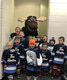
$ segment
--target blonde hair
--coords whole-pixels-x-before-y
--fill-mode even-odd
[[[10,41],[6,43],[8,44],[6,45],[11,44],[13,47],[13,45],[12,41]]]

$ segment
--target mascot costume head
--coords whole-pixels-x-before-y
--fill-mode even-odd
[[[37,17],[35,16],[29,16],[26,18],[19,18],[18,21],[23,22],[25,21],[25,26],[23,27],[22,28],[23,33],[24,31],[25,37],[32,36],[33,36],[37,37],[38,33],[37,29],[38,27],[38,21],[41,22],[45,21],[46,19],[46,17],[41,17],[37,19]]]

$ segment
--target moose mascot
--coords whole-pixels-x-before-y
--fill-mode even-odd
[[[32,36],[33,36],[37,37],[38,33],[37,29],[38,27],[38,21],[41,22],[45,21],[46,19],[46,17],[41,17],[37,19],[37,17],[35,16],[29,16],[26,18],[19,18],[18,21],[23,22],[25,21],[25,26],[23,27],[22,28],[23,33],[24,31],[25,37]]]

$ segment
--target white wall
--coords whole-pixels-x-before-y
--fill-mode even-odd
[[[1,5],[1,2],[2,0],[0,0],[0,54],[2,53],[2,35],[1,32],[2,32],[2,28],[1,27],[2,26],[2,21],[1,20],[2,20],[2,18],[1,15],[3,14],[1,12],[2,11],[2,5]],[[0,57],[0,80],[2,76],[2,66],[1,66],[1,57]],[[0,55],[1,56],[1,55]]]
[[[1,62],[1,58],[3,51],[4,48],[9,40],[10,33],[13,26],[13,24],[14,18],[13,20],[14,16],[14,0],[0,0],[0,80],[2,77],[2,71]]]
[[[1,27],[2,23],[1,19],[2,19],[1,15],[2,15],[1,11],[2,9],[1,0],[0,1],[0,25]],[[1,36],[2,38],[1,32],[2,28],[0,27],[0,52],[1,50],[1,45],[2,47],[1,42]]]
[[[67,0],[50,0],[49,9],[49,21],[48,32],[48,36],[49,40],[52,36],[54,36],[56,40],[57,40],[59,36],[64,36],[66,38],[66,42],[65,42],[67,45]]]
[[[9,40],[10,33],[12,28],[13,28],[14,14],[14,0],[2,0],[2,43],[3,41],[2,46],[3,48]]]

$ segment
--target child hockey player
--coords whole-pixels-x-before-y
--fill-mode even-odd
[[[34,76],[34,80],[36,80],[38,75],[39,70],[40,72],[39,66],[40,66],[42,62],[42,58],[40,56],[38,52],[37,54],[37,49],[35,47],[36,44],[34,40],[30,40],[29,43],[29,47],[26,51],[26,55],[27,65],[26,67],[27,71],[27,80],[30,80],[31,76]],[[40,59],[39,61],[38,63],[38,59]]]
[[[9,43],[8,41],[7,46],[8,49],[4,50],[2,57],[2,63],[4,67],[4,72],[6,76],[7,74],[8,80],[13,80],[13,75],[16,71],[16,68],[18,64],[18,57],[16,52],[13,48],[12,50],[13,45],[10,41]]]
[[[20,28],[18,27],[15,28],[15,33],[12,33],[10,36],[12,40],[14,38],[12,37],[18,36],[20,32]]]
[[[43,43],[45,43],[49,44],[48,41],[48,36],[46,35],[44,35],[42,41],[43,39]]]
[[[21,44],[23,48],[27,48],[28,46],[28,42],[25,37],[24,39],[24,35],[25,36],[23,31],[20,31],[19,35],[20,39],[20,44]]]
[[[52,52],[55,44],[55,40],[53,36],[52,39],[50,39],[48,47],[48,49],[51,53],[52,56]],[[49,73],[51,74],[52,72],[52,66],[51,64]],[[53,56],[52,59],[53,61]]]
[[[43,43],[42,45],[42,49],[38,52],[41,53],[43,62],[42,62],[40,74],[42,74],[44,76],[48,75],[50,69],[50,65],[52,61],[52,59],[50,51],[47,49],[48,47],[47,43]]]
[[[42,39],[41,44],[39,46],[41,50],[42,48],[42,43],[47,43],[49,46],[48,39],[47,35],[44,35]]]
[[[20,43],[20,37],[15,37],[13,47],[17,53],[18,56],[20,61],[20,64],[17,68],[17,77],[20,78],[20,74],[21,66],[27,65],[26,64],[26,55],[24,50],[21,44]]]
[[[41,37],[39,36],[37,36],[36,41],[36,47],[38,48],[41,43]]]
[[[29,44],[29,41],[34,38],[32,36],[28,36],[27,38],[28,44]],[[29,49],[29,45],[28,46]]]
[[[54,46],[53,53],[54,58],[53,61],[53,76],[57,77],[61,75],[61,71],[63,68],[63,66],[67,58],[67,50],[66,45],[64,45],[65,38],[62,36],[60,37],[59,38],[59,44],[57,44]]]
[[[49,49],[51,53],[52,53],[55,43],[55,39],[53,38],[51,39],[50,39],[48,47],[48,51]]]

